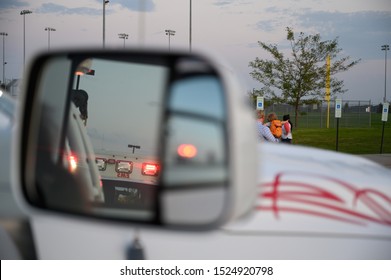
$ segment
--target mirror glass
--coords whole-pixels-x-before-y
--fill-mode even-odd
[[[171,187],[182,186],[188,184],[192,185],[196,184],[205,184],[225,181],[227,179],[226,160],[224,133],[222,126],[217,123],[209,122],[194,118],[174,116],[169,118],[167,130],[167,150],[166,148],[164,183]]]
[[[196,76],[182,79],[173,83],[170,98],[168,103],[169,117],[167,121],[166,137],[167,141],[167,146],[164,163],[166,170],[164,178],[164,183],[171,186],[181,185],[186,184],[220,182],[226,180],[226,150],[224,126],[223,94],[220,82],[216,77],[208,75],[198,75]]]
[[[36,96],[31,124],[37,125],[38,130],[31,129],[29,136],[29,168],[25,169],[26,177],[37,184],[26,184],[26,193],[30,202],[38,206],[62,211],[141,221],[178,224],[192,222],[211,223],[223,213],[228,178],[227,143],[226,139],[224,93],[221,81],[209,64],[200,59],[186,60],[179,56],[140,54],[88,54],[72,53],[49,57],[37,72],[43,75],[35,78]],[[205,213],[194,218],[194,211],[199,213],[200,201],[210,201],[210,206]],[[178,207],[184,203],[190,206],[178,216]]]
[[[169,105],[169,109],[172,111],[178,111],[185,112],[188,114],[194,114],[206,117],[214,118],[221,121],[224,120],[224,105],[222,85],[217,77],[209,75],[200,75],[202,76],[197,76],[180,80],[173,83],[171,90]]]
[[[227,148],[225,128],[225,117],[223,93],[222,86],[217,76],[210,75],[193,75],[176,81],[172,84],[168,106],[168,115],[166,131],[166,146],[164,162],[165,172],[162,179],[164,184],[168,189],[164,194],[163,200],[165,221],[170,224],[207,224],[217,220],[224,212],[224,205],[227,198],[225,190],[227,186],[228,178]]]

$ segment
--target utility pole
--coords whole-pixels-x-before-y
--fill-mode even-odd
[[[3,68],[2,66],[3,70],[3,77],[2,84],[3,82],[4,86],[6,86],[5,75],[5,63],[6,65],[5,58],[5,36],[8,36],[8,34],[4,32],[1,32],[0,34],[3,38],[3,62],[2,60]]]
[[[103,48],[105,48],[105,8],[106,6],[109,2],[109,0],[103,0]]]
[[[33,12],[29,10],[22,10],[20,13],[20,15],[23,15],[23,70],[25,70],[25,16],[26,14],[30,14]]]
[[[192,49],[192,0],[188,0],[190,1],[189,5],[190,3],[189,12],[189,50],[191,53]]]
[[[386,45],[381,46],[381,50],[384,51],[385,51],[385,75],[384,88],[384,92],[383,103],[386,103],[387,102],[386,98],[386,94],[387,78],[387,52],[389,49],[389,45],[386,44]]]

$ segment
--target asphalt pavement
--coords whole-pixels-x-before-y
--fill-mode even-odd
[[[367,154],[361,155],[361,156],[376,162],[386,167],[391,169],[391,154],[387,153],[389,154]]]

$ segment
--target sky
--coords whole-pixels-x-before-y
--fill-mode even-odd
[[[258,41],[277,45],[280,50],[288,50],[289,46],[286,37],[286,27],[290,27],[296,32],[303,32],[308,35],[320,33],[322,40],[331,40],[337,38],[342,51],[339,56],[350,56],[352,60],[362,59],[360,63],[349,71],[339,75],[344,81],[347,92],[342,96],[337,96],[345,100],[370,100],[375,104],[381,103],[387,86],[387,99],[391,102],[391,55],[388,51],[387,67],[389,70],[385,78],[385,51],[381,51],[381,46],[386,44],[391,45],[391,0],[192,0],[192,50],[202,49],[217,54],[234,69],[243,85],[245,92],[260,88],[261,84],[251,78],[248,63],[258,57],[267,59],[267,55],[258,45]],[[50,35],[50,50],[81,46],[103,47],[103,0],[56,0],[0,0],[0,32],[5,32],[9,36],[2,36],[4,44],[0,45],[4,54],[6,80],[23,77],[23,45],[25,48],[26,64],[39,52],[48,51]],[[156,46],[166,48],[170,44],[171,49],[180,48],[189,50],[189,36],[190,0],[110,0],[105,9],[105,44],[107,48],[133,47]],[[166,29],[175,30],[175,35],[169,38],[165,33]],[[118,33],[130,34],[127,40],[119,38]],[[21,10],[31,10],[32,14],[20,15]],[[48,27],[56,29],[56,31],[44,31]],[[0,81],[4,71],[0,68]],[[25,45],[23,35],[25,31]]]

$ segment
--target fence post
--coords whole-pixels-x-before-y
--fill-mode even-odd
[[[371,128],[371,121],[372,111],[371,100],[369,100],[369,128]]]

